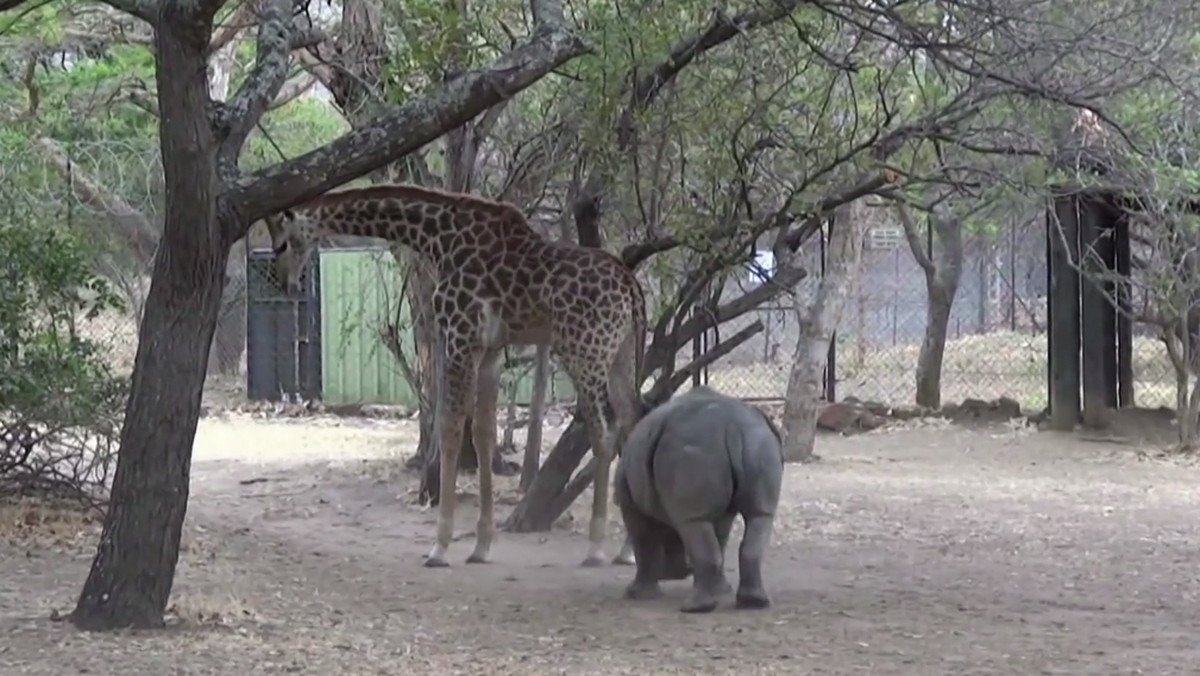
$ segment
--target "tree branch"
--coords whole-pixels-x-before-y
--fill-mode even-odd
[[[686,381],[721,358],[729,354],[740,345],[765,329],[761,320],[756,320],[689,363],[685,367],[674,372],[670,378],[655,383],[645,397],[646,401],[652,406],[665,400]]]
[[[287,81],[269,105],[267,110],[274,110],[288,104],[312,88],[318,81],[317,76],[306,71],[301,75],[293,78]]]
[[[391,109],[377,117],[373,122],[350,132],[323,147],[242,178],[226,197],[227,207],[237,210],[239,217],[228,222],[238,230],[229,234],[235,240],[243,235],[250,224],[265,216],[305,201],[357,177],[378,169],[436,139],[447,131],[465,124],[487,109],[513,96],[569,60],[591,51],[584,42],[567,30],[537,28],[530,41],[502,56],[487,68],[469,72],[446,83],[425,97]]]
[[[633,105],[622,113],[621,131],[632,128],[632,116],[650,105],[661,90],[680,72],[698,57],[730,40],[751,30],[775,23],[785,18],[801,4],[808,0],[775,0],[767,8],[751,10],[732,17],[720,10],[714,11],[713,17],[705,28],[674,44],[666,57],[637,82],[633,94]]]
[[[838,207],[870,194],[876,193],[888,186],[897,182],[898,178],[895,173],[886,170],[876,175],[865,178],[848,190],[824,198],[816,206],[800,226],[791,230],[784,238],[784,243],[792,252],[796,251],[819,227],[826,214]],[[684,241],[674,235],[670,235],[628,245],[621,251],[621,257],[626,266],[634,268],[653,256],[673,249],[683,245]],[[714,228],[705,236],[709,239],[717,240],[733,236],[738,230],[737,222]]]
[[[158,20],[159,4],[158,0],[100,0],[113,8],[143,20],[152,26],[157,25]],[[0,11],[6,10],[5,3],[13,0],[0,0]],[[22,0],[16,0],[16,4],[20,4]]]
[[[221,146],[222,165],[235,168],[237,158],[249,134],[281,89],[289,73],[290,42],[296,29],[291,17],[292,0],[268,0],[262,13],[258,32],[255,64],[242,85],[226,105],[220,108],[219,119],[214,121]]]
[[[638,79],[636,70],[630,72],[627,79],[634,84],[630,104],[623,109],[618,118],[615,131],[618,152],[626,152],[634,141],[637,115],[648,108],[664,87],[688,65],[707,52],[752,29],[776,22],[786,17],[805,0],[776,0],[770,8],[753,10],[731,17],[718,10],[705,28],[677,42],[670,48],[666,57],[650,69],[648,74]],[[596,170],[589,175],[571,206],[581,245],[600,246],[601,242],[598,227],[601,210],[600,200],[607,193],[612,179],[602,171]]]
[[[936,269],[929,255],[924,249],[919,237],[916,224],[908,205],[903,201],[898,199],[895,203],[895,210],[901,222],[903,230],[911,252],[916,262],[922,269],[926,277],[929,278],[936,274]]]
[[[210,42],[209,49],[211,53],[215,53],[233,41],[241,31],[253,25],[253,10],[251,6],[251,0],[245,0],[237,8],[218,28]]]

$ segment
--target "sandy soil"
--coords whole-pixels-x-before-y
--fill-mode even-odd
[[[1000,674],[1192,674],[1200,663],[1196,510],[1200,502],[1200,471],[1186,463],[1151,458],[1128,446],[1005,427],[977,430],[935,426],[819,440],[822,464],[790,467],[766,575],[775,605],[765,612],[737,611],[727,604],[711,615],[689,616],[676,612],[690,582],[668,583],[662,601],[634,603],[621,599],[630,568],[582,569],[584,500],[556,532],[530,535],[501,534],[491,566],[465,566],[475,516],[463,508],[450,569],[430,570],[420,566],[434,530],[434,514],[414,505],[414,480],[396,469],[413,442],[413,423],[393,421],[269,420],[240,416],[202,420],[193,467],[193,495],[175,590],[172,628],[157,632],[86,635],[50,618],[52,611],[68,612],[87,572],[96,527],[17,505],[0,514],[10,533],[0,544],[0,675],[14,674],[525,674],[724,673],[967,675]],[[516,495],[506,482],[503,512]],[[473,482],[459,479],[470,497]]]

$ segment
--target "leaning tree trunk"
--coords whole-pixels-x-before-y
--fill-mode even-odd
[[[165,226],[162,241],[163,255],[156,256],[143,318],[110,504],[93,564],[70,620],[84,629],[161,626],[172,585],[189,491],[189,470],[209,352],[220,307],[229,247],[215,221],[216,153],[211,122],[207,117],[208,87],[205,65],[207,40],[196,40],[189,24],[184,34],[168,20],[173,10],[164,7],[155,34],[157,82],[161,108],[160,129],[166,188]]]
[[[825,272],[806,308],[798,296],[796,308],[800,327],[793,364],[789,375],[783,421],[785,438],[784,451],[785,462],[808,462],[816,459],[814,452],[817,411],[821,395],[821,378],[832,334],[840,319],[847,291],[860,266],[862,247],[862,218],[847,207],[848,217],[839,217],[831,224]]]
[[[571,422],[561,436],[554,449],[534,476],[526,492],[525,498],[516,506],[504,526],[515,532],[534,532],[550,530],[554,522],[563,514],[590,483],[591,473],[585,468],[572,480],[572,475],[590,449],[590,439],[582,418],[573,415]]]
[[[916,372],[916,393],[915,402],[919,406],[935,409],[940,408],[941,382],[944,356],[952,305],[953,291],[946,288],[937,281],[931,280],[927,282],[928,297],[926,330],[918,357]]]

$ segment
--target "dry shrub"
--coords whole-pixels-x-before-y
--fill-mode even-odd
[[[257,613],[241,598],[231,593],[218,596],[213,596],[198,594],[183,594],[172,604],[167,609],[166,621],[169,626],[182,624],[198,626],[232,627],[246,622],[260,619]]]
[[[82,550],[94,544],[101,528],[101,517],[95,510],[82,508],[77,502],[34,497],[0,499],[0,543],[12,546]]]

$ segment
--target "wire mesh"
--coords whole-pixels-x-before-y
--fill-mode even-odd
[[[3,200],[9,213],[28,211],[70,228],[88,244],[96,267],[125,300],[124,308],[77,319],[79,333],[101,345],[115,373],[130,374],[137,348],[137,325],[149,286],[149,271],[160,228],[161,174],[156,143],[94,140],[5,142],[6,161],[0,164]],[[947,324],[941,372],[941,400],[1010,397],[1030,410],[1046,406],[1046,276],[1044,223],[1037,219],[992,235],[967,237],[959,283]],[[859,273],[847,294],[836,336],[835,376],[838,399],[850,396],[892,405],[911,405],[916,399],[916,372],[929,314],[924,273],[903,240],[884,247],[867,247]],[[763,329],[706,370],[708,384],[745,399],[783,399],[799,335],[797,316],[790,303],[774,303],[722,324],[711,337],[726,338],[759,321]],[[324,279],[317,304],[333,314],[302,332],[278,336],[262,344],[255,358],[278,365],[295,358],[299,343],[345,342],[343,335],[353,326],[383,351],[380,339],[388,325],[378,308],[346,308],[330,298],[363,296],[366,288],[383,288],[377,259],[370,274],[358,274],[357,289],[341,278]],[[214,372],[243,382],[251,368],[245,351],[255,311],[246,277],[244,251],[235,250],[211,364]],[[1173,405],[1175,384],[1166,349],[1148,327],[1134,325],[1133,352],[1135,403],[1141,406]],[[332,370],[363,382],[378,378],[379,363],[369,360],[346,364],[355,351],[327,345],[318,350],[324,380]],[[504,395],[526,404],[532,390],[532,349],[510,350]],[[570,402],[574,395],[568,376],[551,360],[550,402]],[[415,394],[366,393],[384,403],[415,404]],[[820,265],[816,251],[807,251],[807,265],[815,274],[801,284],[801,293],[816,280]],[[677,362],[682,367],[695,356],[691,345],[679,350]],[[393,323],[405,337],[411,347],[411,322]],[[250,247],[268,246],[260,231]],[[383,293],[394,300],[399,286]]]
[[[990,237],[969,237],[965,243],[961,275],[946,326],[940,383],[942,402],[1009,397],[1028,409],[1039,410],[1047,404],[1047,282],[1044,223],[1039,219]],[[837,398],[850,397],[891,405],[912,405],[916,402],[917,368],[930,314],[925,274],[903,240],[891,246],[866,248],[858,275],[847,292],[836,334],[835,378]],[[788,377],[799,336],[799,323],[792,307],[777,305],[757,309],[721,326],[721,332],[728,336],[755,321],[763,322],[763,330],[708,370],[708,383],[732,395],[749,399],[785,399]],[[1140,406],[1173,406],[1174,379],[1166,349],[1147,327],[1134,325],[1133,354],[1135,403]]]

